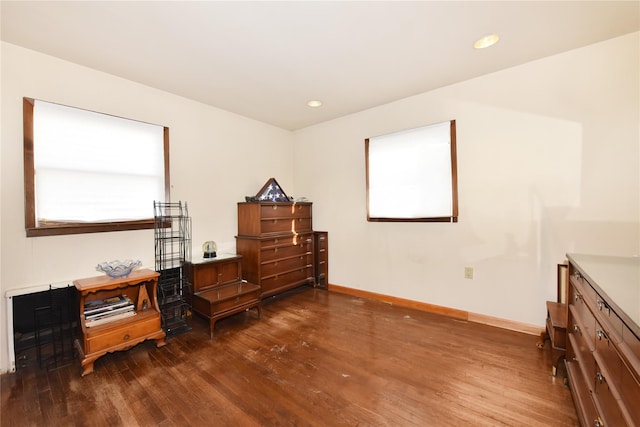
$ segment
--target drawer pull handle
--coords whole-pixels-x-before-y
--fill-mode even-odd
[[[596,333],[597,336],[599,340],[605,339],[609,339],[608,338],[605,332],[601,330],[598,330]]]
[[[604,306],[604,302],[602,300],[598,300],[597,302],[597,306],[599,311],[603,311],[602,310]]]
[[[577,302],[581,300],[582,300],[582,295],[578,293],[576,293],[574,299]]]
[[[278,220],[277,219],[273,219],[272,222],[274,224],[276,224]]]
[[[602,384],[605,380],[604,375],[603,377],[602,373],[598,372],[596,375],[596,378],[599,383]]]
[[[275,210],[279,207],[276,205],[272,205],[272,209]]]
[[[579,333],[580,331],[580,329],[578,325],[576,324],[573,325],[573,330],[575,333]]]
[[[125,334],[123,338],[125,341],[130,339],[130,335],[129,334]]]
[[[235,302],[237,303],[238,301],[239,303],[240,297],[236,297],[234,301]]]
[[[599,419],[595,419],[597,420],[594,420],[594,427],[604,427],[602,423]]]

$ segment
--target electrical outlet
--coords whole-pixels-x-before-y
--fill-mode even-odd
[[[474,270],[473,267],[465,267],[464,270],[464,275],[465,279],[473,279],[474,274]]]

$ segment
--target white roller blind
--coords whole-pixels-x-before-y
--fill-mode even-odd
[[[37,100],[34,104],[34,150],[36,214],[37,221],[67,221],[90,222],[148,219],[153,217],[153,201],[164,201],[164,127]]]
[[[369,138],[367,151],[368,171],[368,213],[370,218],[407,219],[449,217],[453,215],[451,128],[450,121],[385,135]]]

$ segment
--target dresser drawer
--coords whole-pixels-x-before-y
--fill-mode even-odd
[[[296,256],[300,256],[305,255],[311,253],[311,246],[310,242],[305,241],[296,245],[280,246],[274,247],[267,249],[263,249],[261,252],[261,260],[263,265],[268,262],[289,258]]]
[[[618,379],[620,376],[622,368],[622,361],[614,344],[610,338],[608,332],[596,321],[595,331],[596,329],[595,348],[597,356],[604,366],[606,366],[609,374],[614,381]]]
[[[275,261],[267,262],[262,265],[262,273],[263,277],[266,277],[281,273],[282,272],[290,271],[309,266],[311,263],[310,255],[300,255],[289,258],[286,258]]]
[[[316,234],[317,244],[317,248],[320,250],[326,250],[327,248],[327,236],[323,233],[318,233]]]
[[[148,334],[157,333],[161,328],[159,314],[151,316],[147,316],[147,319],[141,320],[136,315],[128,319],[136,319],[137,321],[130,320],[125,324],[118,325],[109,330],[102,329],[101,333],[95,336],[91,336],[90,331],[87,335],[85,342],[85,353],[88,354],[103,351],[115,347],[124,348],[120,345],[126,345],[127,342],[131,341],[133,345],[141,341],[137,338],[143,337]],[[144,316],[144,313],[139,316]]]
[[[588,307],[588,300],[585,299],[584,295],[578,291],[572,283],[570,290],[570,300],[569,309],[572,316],[572,324],[567,326],[569,332],[575,331],[578,327],[580,335],[588,346],[590,351],[595,350],[595,327],[596,323],[595,318]]]
[[[250,203],[238,203],[238,236],[251,236],[258,237],[266,234],[287,233],[293,233],[303,231],[312,231],[312,203],[303,203],[281,202],[276,203],[258,202]]]
[[[312,227],[311,218],[274,218],[272,219],[265,219],[261,220],[261,234],[288,233],[286,232],[296,233],[308,231],[311,231]]]
[[[313,281],[312,272],[312,267],[304,267],[297,270],[262,278],[261,283],[263,293],[271,291],[276,289],[295,285],[296,284],[300,284],[308,280]]]
[[[596,301],[598,298],[598,294],[584,277],[578,273],[573,273],[569,278],[569,282],[577,291],[584,300],[585,298],[587,303],[590,307],[595,308],[596,306]]]
[[[272,249],[276,247],[288,246],[295,245],[302,243],[310,242],[311,236],[310,234],[304,234],[292,235],[287,235],[273,237],[260,238],[260,247],[263,249]]]
[[[628,369],[623,364],[620,381],[619,380],[620,393],[623,404],[628,413],[628,417],[630,420],[630,425],[640,426],[640,383]]]
[[[596,421],[602,422],[601,418],[597,411],[596,407],[593,401],[591,391],[592,385],[586,383],[584,374],[576,359],[569,357],[566,362],[568,376],[570,388],[572,392],[575,405],[577,409],[577,413],[581,426],[592,426],[596,425]],[[569,347],[569,352],[572,350]]]
[[[610,339],[617,343],[622,342],[622,334],[624,325],[622,321],[618,316],[604,300],[600,295],[596,294],[596,299],[594,311],[598,317],[601,324],[607,330]]]
[[[591,379],[595,377],[596,371],[596,365],[595,360],[592,355],[593,354],[591,349],[582,335],[579,327],[575,328],[576,324],[572,322],[570,325],[572,327],[567,331],[569,332],[568,336],[570,345],[567,353],[568,360],[574,360],[579,367],[580,372],[584,378]],[[593,390],[593,384],[589,381],[589,390]]]
[[[621,350],[622,356],[629,369],[630,370],[635,373],[636,379],[640,383],[640,339],[634,335],[634,334],[626,325],[623,329],[622,343],[619,346]]]
[[[636,337],[634,333],[629,328],[625,326],[623,329],[623,334],[622,339],[623,343],[625,343],[629,350],[629,353],[635,357],[636,362],[635,369],[640,373],[640,338]]]
[[[594,400],[605,426],[628,426],[623,416],[619,403],[619,395],[614,385],[615,381],[610,372],[604,370],[603,367],[596,363],[596,374],[594,378]]]
[[[263,202],[260,206],[260,215],[262,219],[275,218],[311,218],[311,205],[307,204],[289,203],[282,203],[264,204]]]

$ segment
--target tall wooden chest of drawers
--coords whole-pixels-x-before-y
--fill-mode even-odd
[[[314,231],[314,259],[315,281],[317,286],[324,289],[328,289],[328,232],[324,231]]]
[[[304,284],[314,284],[313,234],[312,227],[312,204],[308,202],[247,202],[238,204],[238,232],[235,251],[242,256],[242,267],[245,279],[260,286],[263,298],[274,295]]]
[[[640,426],[640,259],[573,254],[568,254],[570,272],[569,287],[568,339],[566,363],[570,387],[580,422],[585,426]]]

